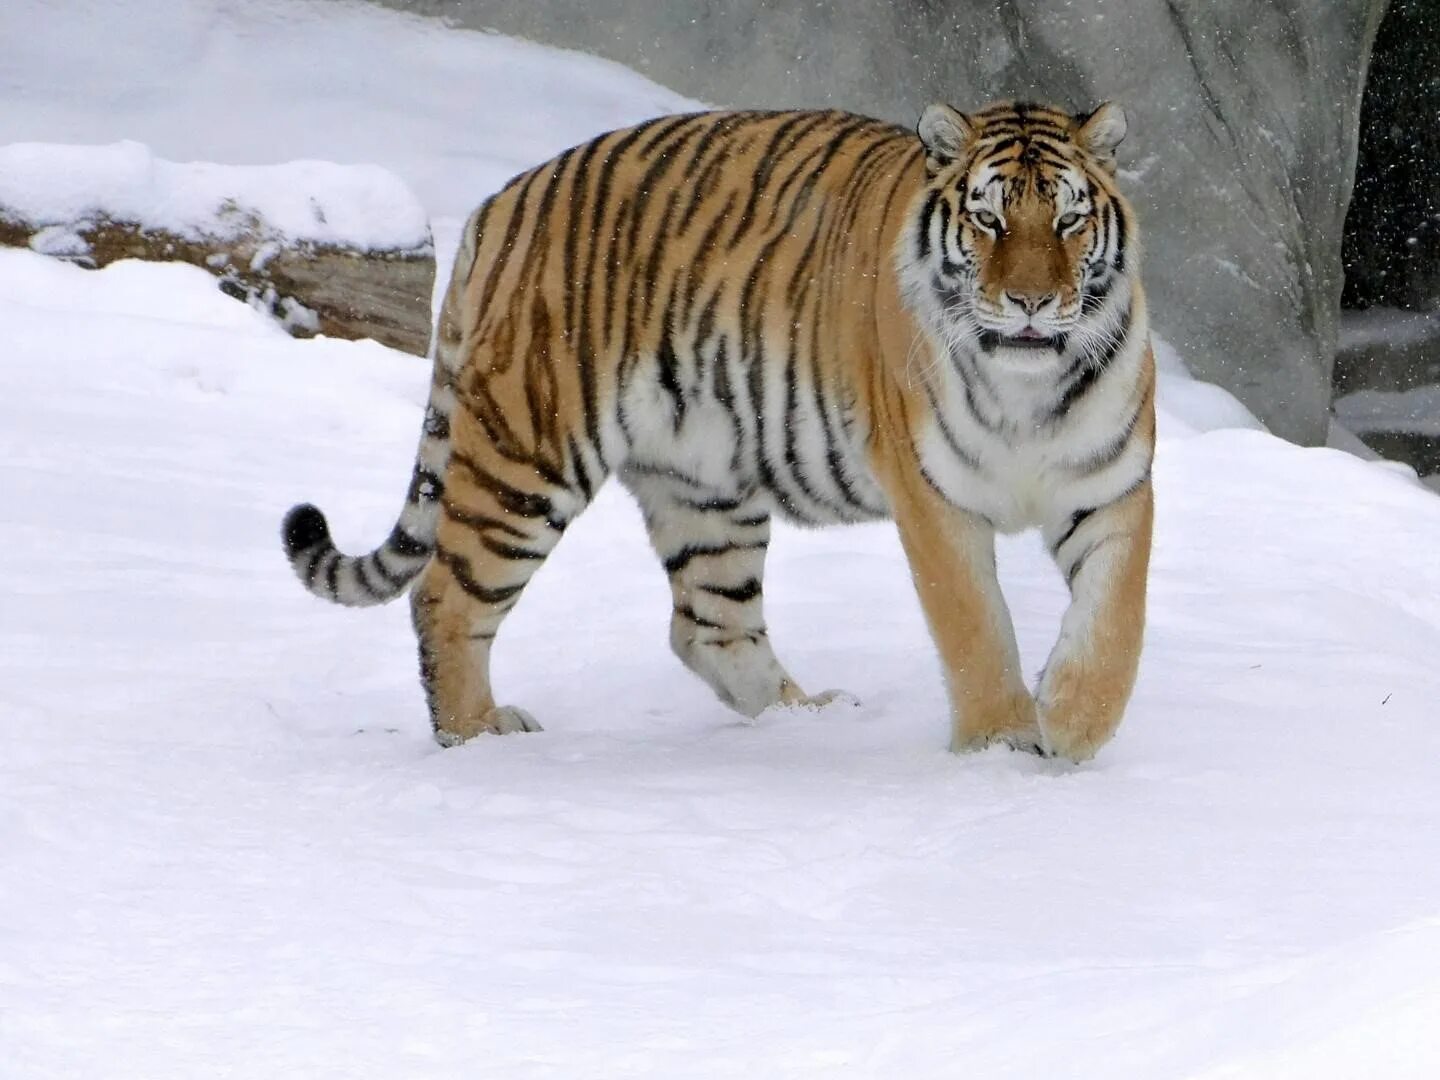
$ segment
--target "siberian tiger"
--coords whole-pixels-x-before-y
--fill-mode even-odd
[[[776,658],[762,616],[762,573],[772,513],[806,525],[894,518],[948,683],[953,751],[999,743],[1083,761],[1112,736],[1132,691],[1141,644],[1151,532],[1154,375],[1133,212],[1116,186],[1114,151],[1127,129],[1123,110],[1110,103],[1080,117],[1035,104],[1001,103],[967,115],[940,103],[924,110],[916,132],[839,111],[713,112],[666,117],[597,137],[514,179],[469,216],[439,320],[432,387],[407,501],[388,540],[363,558],[341,555],[318,508],[297,505],[284,520],[283,543],[292,566],[311,593],[350,606],[387,602],[410,586],[422,677],[436,739],[447,746],[480,734],[539,730],[527,711],[495,704],[488,672],[493,638],[533,573],[611,472],[635,495],[674,596],[670,641],[679,658],[733,708],[750,717],[777,703],[813,703]],[[1039,526],[1073,597],[1034,695],[1027,689],[995,567],[994,534]]]

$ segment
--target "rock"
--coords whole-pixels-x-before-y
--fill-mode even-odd
[[[422,356],[428,352],[435,263],[425,215],[403,184],[378,167],[305,162],[276,166],[227,167],[200,163],[180,164],[155,160],[140,143],[95,147],[16,144],[0,148],[0,244],[25,247],[97,269],[124,258],[191,263],[216,276],[223,291],[271,312],[292,335],[367,338]]]
[[[1283,5],[1234,0],[1182,4],[1181,0],[998,0],[996,4],[938,0],[897,0],[889,4],[779,5],[760,0],[660,5],[646,0],[386,0],[391,6],[607,55],[690,95],[730,106],[836,106],[912,124],[932,99],[970,108],[999,97],[1030,97],[1085,110],[1106,99],[1120,100],[1129,111],[1131,134],[1121,149],[1124,181],[1142,216],[1153,323],[1181,352],[1197,374],[1229,389],[1280,434],[1311,444],[1326,439],[1340,295],[1342,231],[1354,168],[1359,103],[1368,57],[1386,0],[1291,0]]]
[[[1343,395],[1362,390],[1401,391],[1424,385],[1440,383],[1440,312],[1422,312],[1377,307],[1362,311],[1344,311],[1342,318],[1334,378],[1335,394]]]
[[[1335,412],[1337,421],[1382,456],[1411,465],[1422,476],[1440,474],[1440,314],[1410,312],[1382,307],[1359,312],[1346,312],[1342,318],[1341,349],[1337,359]]]

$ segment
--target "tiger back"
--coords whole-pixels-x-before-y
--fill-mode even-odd
[[[468,219],[437,328],[431,396],[407,501],[386,543],[362,558],[339,554],[318,509],[295,507],[283,527],[287,555],[310,591],[345,604],[382,603],[409,587],[432,723],[441,742],[539,727],[525,710],[495,704],[489,678],[490,643],[536,568],[612,472],[636,496],[672,591],[671,647],[729,705],[750,716],[776,703],[822,703],[834,695],[807,696],[775,657],[762,616],[763,563],[773,513],[810,526],[894,517],[945,667],[952,698],[951,746],[959,751],[1001,740],[1040,752],[1086,758],[1114,731],[1136,668],[1143,617],[1154,386],[1132,213],[1113,183],[1113,151],[1125,124],[1114,105],[1080,118],[1040,107],[1006,104],[966,116],[944,105],[927,109],[917,133],[842,112],[706,113],[664,118],[594,139],[515,179]],[[1040,526],[1071,585],[1074,600],[1035,696],[1025,687],[993,565],[993,532]]]

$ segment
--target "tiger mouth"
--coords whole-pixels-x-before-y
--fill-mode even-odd
[[[1031,350],[1047,350],[1060,351],[1064,344],[1064,335],[1047,333],[1033,327],[1027,327],[1017,333],[1008,335],[989,330],[981,331],[981,346],[989,352],[1001,347]]]

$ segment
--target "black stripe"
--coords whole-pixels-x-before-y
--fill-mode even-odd
[[[638,461],[632,461],[626,463],[625,470],[629,474],[656,478],[685,484],[697,490],[708,492],[709,486],[706,482],[686,472],[677,466],[670,464],[659,465]]]
[[[677,604],[674,608],[675,614],[685,619],[698,627],[710,629],[723,629],[722,625],[699,616],[689,604]]]
[[[672,496],[673,500],[688,509],[705,513],[730,513],[737,509],[743,504],[743,500],[718,496],[707,496],[698,499],[676,494]]]
[[[514,194],[514,208],[510,215],[497,257],[492,260],[479,295],[478,309],[482,317],[487,313],[494,296],[494,290],[508,262],[526,216],[526,208],[531,186],[541,174],[538,169],[517,178],[500,195]]]
[[[772,197],[772,211],[766,227],[773,226],[788,198],[790,186],[803,176],[804,181],[793,197],[796,202],[802,205],[808,204],[810,196],[820,177],[838,153],[845,149],[853,137],[869,123],[861,119],[843,125],[837,130],[827,134],[828,144],[825,151],[817,161],[810,155],[803,155],[793,169],[777,186]]]
[[[950,200],[942,197],[936,209],[936,215],[938,219],[938,232],[940,240],[940,251],[942,262],[942,271],[950,276],[956,276],[958,268],[950,258],[950,250],[947,243],[951,230],[952,220],[954,212]]]
[[[393,573],[383,560],[384,549],[382,548],[371,555],[368,559],[364,560],[370,568],[378,572],[391,591],[397,590],[405,585],[414,574]]]
[[[972,416],[981,427],[991,434],[1000,434],[1005,426],[1005,415],[994,388],[986,376],[982,366],[964,353],[956,353],[952,355],[952,367],[960,378],[965,397],[965,403]],[[994,416],[987,414],[981,406],[980,396],[975,391],[977,383],[996,411]]]
[[[452,453],[452,461],[467,472],[496,499],[497,504],[505,511],[520,517],[553,519],[554,508],[550,499],[542,494],[519,489],[486,470],[474,459],[458,451]]]
[[[542,560],[547,556],[547,552],[537,552],[527,548],[518,547],[495,540],[483,533],[478,533],[478,538],[483,547],[504,559],[511,560]]]
[[[409,534],[401,524],[397,523],[385,541],[384,547],[396,554],[408,558],[417,558],[428,556],[432,547]]]
[[[486,515],[462,508],[447,500],[442,505],[443,511],[448,518],[477,530],[492,529],[518,539],[530,540],[529,534],[503,521],[491,518]]]
[[[694,558],[720,556],[735,551],[762,550],[768,546],[765,541],[740,543],[726,542],[715,544],[689,544],[664,559],[662,563],[667,575],[673,576],[684,570]]]
[[[666,189],[659,183],[676,162],[676,154],[703,129],[697,127],[682,132],[664,146],[630,189],[635,196],[629,221],[626,251],[633,254],[638,244],[640,226],[653,192]],[[697,116],[684,116],[660,130],[638,151],[642,158],[652,153],[657,145],[671,135],[690,124]],[[673,188],[668,194],[675,195]]]
[[[685,176],[695,176],[692,195],[681,217],[678,227],[679,233],[684,233],[689,227],[695,215],[712,192],[716,181],[732,159],[727,146],[721,145],[697,175],[695,171],[701,159],[717,139],[730,137],[736,128],[755,121],[758,117],[752,113],[734,113],[720,118],[703,134],[684,170]]]
[[[1120,435],[1075,466],[1076,473],[1080,476],[1087,476],[1099,471],[1116,461],[1129,445],[1144,406],[1137,406],[1123,427]]]
[[[655,152],[656,148],[672,133],[694,121],[712,117],[714,113],[703,111],[671,116],[667,119],[658,118],[652,122],[652,126],[661,124],[650,138],[640,147],[639,152],[642,157],[647,157]],[[668,146],[659,156],[666,157],[673,151]]]
[[[689,268],[690,282],[684,307],[688,313],[695,295],[708,278],[706,271],[710,257],[715,249],[719,235],[725,223],[729,220],[738,196],[733,191],[727,196],[723,205],[716,210],[700,240]],[[712,296],[711,304],[718,300],[719,289]]]
[[[327,566],[325,573],[327,589],[332,596],[338,596],[338,573],[343,557],[337,551]]]
[[[475,578],[469,561],[463,556],[440,547],[435,554],[440,562],[447,567],[456,581],[467,594],[489,605],[500,604],[518,595],[524,587],[524,583],[509,586],[487,587]]]
[[[577,485],[580,489],[587,504],[593,497],[595,487],[590,478],[586,469],[582,452],[575,439],[574,434],[567,436],[568,447]]]
[[[485,226],[496,200],[493,196],[483,202],[476,215],[473,242],[475,254],[466,270],[465,285],[467,289],[473,279],[478,260],[478,255],[483,238]]]
[[[579,367],[582,403],[587,436],[600,461],[605,462],[599,427],[591,305],[593,298],[597,258],[604,219],[610,208],[610,186],[616,169],[629,148],[657,121],[638,126],[618,139],[607,151],[597,177],[594,202],[590,225],[586,234],[589,240],[585,271],[579,280],[572,279],[571,291],[579,290],[580,301],[577,313],[578,328],[576,358]],[[607,265],[604,269],[607,282],[611,284],[619,274],[619,268]],[[614,239],[618,239],[622,217],[617,209],[613,225]],[[576,213],[572,227],[578,226],[580,216]]]
[[[641,322],[648,326],[653,312],[660,269],[670,253],[664,241],[670,238],[670,224],[678,199],[678,191],[671,191],[667,197],[665,208],[660,221],[651,234],[657,241],[652,243],[646,257],[641,288],[632,290],[626,307],[633,303],[634,296],[638,292],[642,299]],[[630,354],[630,329],[628,321],[629,313],[627,309],[627,318],[625,354]],[[673,300],[674,284],[672,280],[671,292]]]
[[[1094,317],[1100,310],[1109,296],[1118,277],[1114,274],[1108,274],[1105,278],[1091,286],[1082,290],[1081,301],[1081,315],[1085,318]]]
[[[941,198],[940,190],[932,188],[926,196],[919,217],[919,227],[917,241],[918,258],[922,261],[928,259],[931,248],[930,236],[932,220]]]
[[[1059,400],[1052,410],[1048,418],[1049,422],[1055,422],[1065,417],[1076,402],[1091,390],[1105,370],[1105,365],[1092,361],[1081,362],[1078,372],[1064,389]]]
[[[667,327],[663,332],[656,351],[656,356],[659,384],[671,398],[673,403],[673,428],[677,435],[685,419],[686,403],[683,390],[678,376],[679,360],[675,352]]]
[[[576,318],[581,284],[576,278],[576,249],[582,234],[578,224],[583,218],[585,198],[588,192],[589,166],[605,137],[599,137],[587,144],[577,164],[576,175],[579,181],[572,193],[570,209],[570,219],[565,230],[565,239],[562,264],[564,280],[569,286],[565,291],[565,321],[567,337],[572,338],[577,335]]]
[[[699,584],[698,588],[705,592],[736,603],[745,603],[756,598],[761,594],[762,588],[760,581],[752,576],[736,586],[723,586],[704,583]]]
[[[378,599],[392,595],[391,591],[377,588],[370,579],[367,567],[368,559],[357,559],[354,563],[356,582],[364,592],[373,598]]]
[[[555,201],[566,169],[578,148],[572,148],[567,150],[551,162],[552,172],[543,192],[536,213],[536,218],[530,229],[532,235],[540,237],[548,224],[550,213]],[[547,243],[539,245],[532,245],[531,251],[538,249],[547,254],[551,245]]]
[[[462,407],[467,414],[475,418],[485,430],[489,447],[508,462],[534,472],[547,484],[556,488],[568,488],[564,474],[542,456],[517,450],[506,439],[513,441],[513,433],[498,430],[493,421],[500,418],[490,416],[474,407],[468,402],[462,402]]]
[[[1063,533],[1054,543],[1051,549],[1057,556],[1060,550],[1086,520],[1095,512],[1096,508],[1084,508],[1073,513],[1069,524]]]
[[[1113,208],[1113,215],[1115,223],[1115,250],[1112,260],[1112,264],[1117,272],[1123,273],[1126,266],[1126,247],[1127,239],[1125,218],[1117,204]],[[1111,208],[1108,203],[1107,209]]]
[[[1067,585],[1073,587],[1074,582],[1086,561],[1092,556],[1095,551],[1110,539],[1110,537],[1104,537],[1094,541],[1086,547],[1065,573]]]
[[[1051,411],[1047,421],[1053,423],[1065,417],[1072,406],[1083,396],[1089,392],[1108,369],[1117,355],[1129,342],[1132,310],[1127,308],[1121,324],[1100,357],[1087,356],[1080,359],[1078,371],[1062,391],[1060,399]]]
[[[833,213],[818,218],[805,248],[797,260],[786,294],[788,303],[796,304],[801,292],[810,292],[816,276],[814,267],[825,265],[824,249],[830,240],[831,230],[826,218],[833,222]],[[857,155],[851,165],[847,183],[852,189],[861,184],[875,156],[892,144],[888,138],[872,142],[867,148]],[[854,196],[847,192],[847,201]],[[813,339],[818,340],[820,335],[814,334]]]
[[[806,471],[797,451],[797,438],[802,419],[799,409],[799,379],[798,375],[799,353],[797,337],[799,321],[792,318],[784,371],[785,387],[784,462],[797,489],[813,503],[835,514],[836,508],[816,490],[805,475]]]
[[[925,390],[936,424],[952,454],[965,466],[975,471],[980,471],[980,462],[978,456],[960,445],[958,439],[945,420],[943,411],[936,400],[930,387],[926,386]],[[969,388],[966,382],[966,395],[970,410],[984,424],[971,402]]]
[[[728,340],[722,333],[716,344],[716,353],[713,368],[713,391],[716,401],[730,417],[734,439],[731,465],[732,471],[739,470],[741,454],[749,452],[746,444],[744,422],[737,407],[729,370]]]
[[[786,148],[786,153],[812,132],[832,118],[828,114],[798,112],[793,114],[776,128],[759,159],[760,163],[750,184],[749,197],[727,245],[732,251],[750,228],[761,196],[770,194],[769,186],[772,174],[779,163],[780,145],[798,126],[806,125]]]

